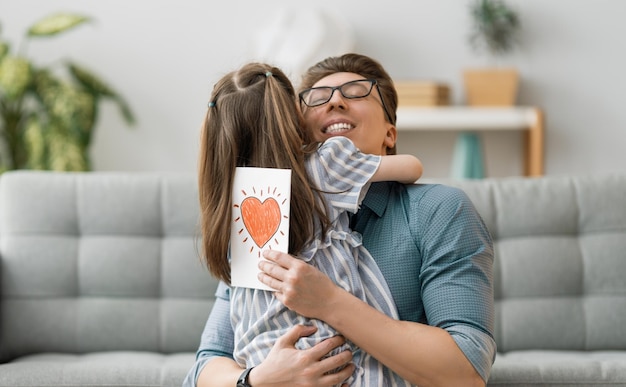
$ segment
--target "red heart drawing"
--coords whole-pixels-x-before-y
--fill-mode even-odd
[[[243,222],[248,232],[256,244],[261,248],[266,244],[277,231],[280,225],[281,215],[279,205],[275,199],[269,198],[262,202],[257,197],[248,197],[241,202],[241,212]]]

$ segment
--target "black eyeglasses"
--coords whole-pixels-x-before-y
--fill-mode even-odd
[[[309,107],[315,107],[323,105],[329,102],[336,90],[338,90],[345,99],[356,99],[366,97],[370,95],[374,85],[376,85],[381,101],[383,109],[390,123],[395,123],[388,111],[376,79],[361,79],[347,82],[338,86],[323,86],[306,89],[299,93],[299,96],[302,103]]]

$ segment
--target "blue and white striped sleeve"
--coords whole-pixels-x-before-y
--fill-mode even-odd
[[[380,165],[381,156],[362,153],[349,138],[337,136],[328,139],[318,148],[317,155],[311,162],[309,173],[323,191],[327,192],[330,205],[341,210],[345,210],[355,213],[367,191],[370,180]]]

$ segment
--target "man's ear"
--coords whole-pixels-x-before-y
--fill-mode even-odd
[[[391,149],[395,147],[397,138],[397,130],[395,126],[391,124],[387,124],[390,126],[388,126],[384,142],[385,146],[389,149]]]

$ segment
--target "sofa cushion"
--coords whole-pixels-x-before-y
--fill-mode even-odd
[[[86,353],[92,351],[151,351],[163,353],[196,352],[201,332],[213,303],[217,282],[209,276],[198,255],[198,203],[195,177],[191,175],[113,173],[62,173],[19,171],[2,174],[0,185],[0,363],[19,357],[42,352]]]
[[[577,177],[564,176],[543,178],[509,178],[457,181],[447,182],[463,189],[473,201],[486,223],[494,239],[495,254],[494,279],[496,306],[496,340],[499,352],[540,349],[555,350],[626,350],[626,217],[626,174]]]
[[[490,387],[523,387],[540,385],[545,386],[571,387],[592,386],[626,386],[626,351],[566,351],[528,350],[526,351],[512,351],[505,354],[499,353],[496,358],[488,385]]]
[[[168,355],[146,352],[101,352],[81,355],[51,353],[32,355],[16,359],[10,363],[3,365],[0,374],[0,387],[16,387],[27,386],[31,387],[58,386],[94,387],[99,386],[156,387],[164,386],[173,387],[179,387],[194,360],[193,353],[173,354]]]

